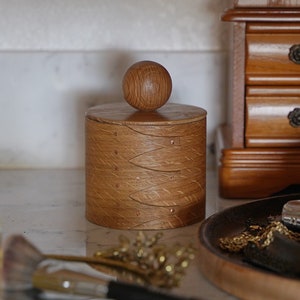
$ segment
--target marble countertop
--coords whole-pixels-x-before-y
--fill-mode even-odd
[[[90,255],[102,248],[107,248],[117,244],[120,233],[132,238],[136,237],[137,231],[117,230],[98,226],[89,222],[85,218],[85,177],[84,170],[0,170],[0,221],[4,240],[11,233],[22,233],[44,253],[52,253],[82,255]],[[179,287],[172,290],[176,294],[208,300],[216,299],[229,300],[236,298],[220,290],[207,281],[201,273],[195,260],[189,268]],[[218,197],[217,179],[215,171],[207,171],[207,178],[206,217],[229,206],[241,204],[238,200],[225,200]],[[200,223],[189,226],[176,229],[163,230],[163,241],[167,243],[179,242],[184,244],[192,242],[196,245]],[[151,235],[151,230],[146,232]]]

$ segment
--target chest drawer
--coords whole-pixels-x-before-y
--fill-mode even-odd
[[[246,63],[245,67],[246,84],[251,85],[300,85],[300,30],[299,25],[291,31],[292,26],[288,28],[281,25],[270,25],[262,27],[253,25],[249,26],[246,36]]]
[[[245,128],[245,143],[247,147],[300,147],[300,127],[293,127],[290,123],[288,116],[295,108],[300,108],[300,88],[296,87],[286,87],[248,87],[246,94],[246,105]]]

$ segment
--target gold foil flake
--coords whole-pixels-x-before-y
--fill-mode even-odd
[[[122,277],[132,280],[133,273],[135,273],[135,281],[140,282],[147,282],[160,287],[169,288],[175,287],[179,285],[181,280],[184,277],[186,269],[190,266],[190,262],[195,256],[195,248],[191,245],[185,246],[178,244],[172,245],[168,245],[160,243],[163,234],[160,232],[150,236],[140,231],[132,242],[126,237],[122,235],[119,238],[119,245],[105,250],[98,251],[93,255],[96,257],[104,257],[125,263],[128,268],[123,268]],[[128,273],[128,270],[132,270],[133,272]],[[120,271],[117,276],[121,274]]]

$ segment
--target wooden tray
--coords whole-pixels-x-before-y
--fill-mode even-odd
[[[284,196],[280,196],[272,197],[227,209],[208,218],[201,224],[199,232],[200,248],[200,267],[203,274],[214,284],[220,288],[242,299],[268,300],[299,299],[300,291],[300,280],[284,277],[253,266],[244,262],[241,255],[227,253],[218,247],[219,238],[234,235],[242,232],[245,228],[245,223],[247,219],[251,218],[254,222],[264,220],[269,216],[273,216],[280,215],[283,206],[288,200],[300,199],[300,193]]]

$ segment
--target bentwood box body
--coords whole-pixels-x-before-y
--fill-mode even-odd
[[[155,229],[174,228],[194,223],[203,219],[205,215],[206,141],[206,111],[197,107],[170,103],[155,111],[147,112],[137,111],[126,103],[116,103],[96,106],[89,109],[86,115],[86,216],[89,221],[103,226],[122,229]]]

